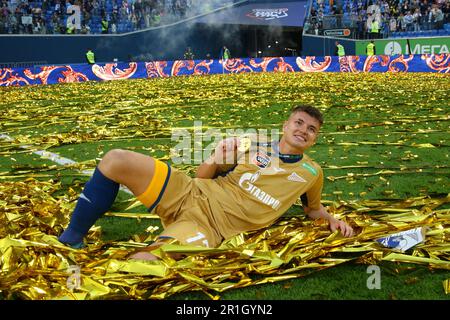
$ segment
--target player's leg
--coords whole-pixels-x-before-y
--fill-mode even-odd
[[[153,254],[151,251],[155,250],[165,244],[169,243],[173,241],[173,237],[160,237],[153,243],[144,248],[138,249],[134,252],[132,252],[129,256],[130,259],[142,260],[151,261],[159,260],[159,257]],[[183,255],[175,253],[171,253],[170,256],[172,259],[179,260],[183,258]]]
[[[155,164],[155,160],[151,157],[139,153],[123,150],[110,150],[102,159],[91,178],[86,184],[79,198],[72,216],[68,227],[59,238],[60,241],[74,247],[81,247],[83,244],[83,238],[96,221],[99,218],[111,207],[117,195],[121,183],[126,186],[137,196],[141,195],[149,185],[154,175]]]
[[[208,248],[212,245],[217,245],[214,239],[210,234],[205,227],[200,226],[196,221],[181,218],[180,220],[173,223],[166,227],[164,230],[153,244],[130,255],[130,259],[149,260],[157,260],[158,258],[150,252],[158,248],[172,239],[178,240],[181,244],[204,247]],[[183,258],[183,255],[178,253],[172,253],[171,257],[177,260]]]
[[[150,211],[154,210],[155,213],[160,216],[164,230],[162,234],[150,245],[130,253],[129,257],[132,259],[149,260],[157,260],[158,258],[150,252],[165,244],[174,240],[184,239],[178,235],[184,236],[186,232],[182,231],[195,228],[190,226],[182,228],[183,230],[178,229],[181,232],[171,232],[180,221],[184,211],[183,206],[192,209],[191,201],[192,179],[183,172],[171,168],[166,164],[155,159],[154,168],[154,174],[152,180],[144,192],[138,198]],[[180,259],[183,255],[175,254],[169,254],[174,259]]]

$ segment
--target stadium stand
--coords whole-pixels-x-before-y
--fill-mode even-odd
[[[235,1],[217,0],[204,1],[200,0],[67,0],[0,0],[0,34],[77,34],[124,33],[169,24],[182,19],[208,12],[233,3]],[[77,26],[72,18],[78,9],[80,13],[80,20]],[[106,23],[102,29],[102,19]]]
[[[209,12],[215,9],[229,5],[236,1],[228,0],[114,0],[0,0],[0,34],[99,34],[104,33],[113,34],[130,32],[168,24],[193,16]],[[370,32],[373,20],[377,20],[379,27],[379,33],[378,38],[394,38],[446,36],[450,35],[450,0],[374,0],[311,0],[311,5],[305,26],[305,33],[323,35],[323,31],[328,29],[349,28],[355,30],[353,38],[364,39],[371,37]],[[75,11],[79,7],[80,17],[79,26],[71,26],[68,21]],[[104,24],[102,29],[102,19]]]
[[[421,0],[312,0],[310,9],[305,26],[305,33],[319,35],[323,35],[325,30],[330,29],[349,28],[354,30],[353,34],[353,38],[360,39],[372,38],[371,32],[373,20],[377,20],[379,26],[377,38],[388,38],[423,37],[446,36],[450,35],[450,0],[437,0],[433,1]]]

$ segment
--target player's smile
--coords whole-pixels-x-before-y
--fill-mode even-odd
[[[305,136],[298,134],[293,136],[295,137],[295,138],[301,142],[306,142],[307,140],[307,138]]]
[[[283,127],[284,135],[280,143],[281,151],[282,153],[295,154],[300,154],[313,145],[317,138],[320,126],[318,120],[303,112],[297,112],[290,117],[285,123]]]

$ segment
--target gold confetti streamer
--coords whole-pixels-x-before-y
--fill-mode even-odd
[[[55,196],[62,185],[31,179],[22,181],[8,182],[1,185],[0,220],[0,289],[7,298],[19,297],[25,299],[107,299],[119,297],[133,299],[162,299],[176,293],[197,290],[204,292],[213,299],[217,299],[222,291],[301,277],[313,272],[352,260],[362,263],[374,263],[382,260],[423,264],[435,269],[449,269],[450,209],[435,209],[450,202],[450,196],[437,198],[419,197],[398,201],[372,200],[329,205],[329,211],[350,223],[359,233],[353,238],[344,238],[338,232],[330,233],[326,223],[310,220],[302,216],[284,217],[268,229],[241,234],[224,242],[219,248],[211,249],[181,245],[174,241],[154,251],[162,259],[158,261],[142,261],[126,259],[132,251],[147,245],[133,240],[117,242],[101,242],[99,228],[92,228],[88,236],[88,247],[80,250],[71,249],[59,243],[55,237],[67,223],[75,194]],[[387,235],[419,226],[427,226],[425,241],[405,253],[386,248],[374,240]],[[181,253],[185,258],[175,262],[169,253]],[[129,218],[142,218],[142,214],[127,214]],[[336,253],[352,255],[347,258],[332,256]],[[256,274],[263,276],[256,281],[251,276]],[[425,252],[427,257],[418,256],[416,252]],[[70,282],[78,276],[78,282]],[[78,273],[71,271],[75,266]]]

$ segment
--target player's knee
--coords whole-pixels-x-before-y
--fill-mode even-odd
[[[124,150],[120,149],[114,149],[107,152],[99,164],[99,168],[103,174],[109,175],[113,175],[119,173],[127,169],[127,163],[129,163],[129,151]]]

